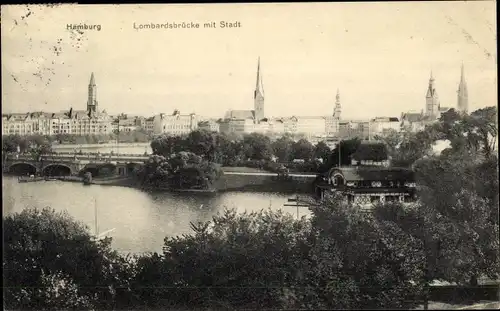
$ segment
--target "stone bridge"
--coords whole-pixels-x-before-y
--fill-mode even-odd
[[[39,175],[77,175],[87,171],[92,173],[93,176],[104,174],[107,175],[116,175],[127,176],[137,167],[145,162],[149,156],[139,155],[109,155],[105,156],[91,155],[67,155],[61,154],[47,155],[43,155],[36,159],[31,155],[25,155],[11,154],[6,157],[3,164],[3,172],[8,173],[28,174]]]

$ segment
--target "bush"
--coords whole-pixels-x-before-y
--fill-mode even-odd
[[[74,220],[65,213],[57,213],[53,210],[47,208],[42,210],[34,209],[27,209],[18,214],[7,216],[4,220],[4,289],[5,307],[9,309],[23,309],[46,310],[85,308],[109,308],[119,292],[119,288],[126,288],[129,272],[125,270],[127,266],[122,258],[110,248],[110,240],[94,241],[87,228]]]

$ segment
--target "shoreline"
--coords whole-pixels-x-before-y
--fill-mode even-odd
[[[164,192],[182,194],[214,195],[219,193],[234,192],[247,192],[251,193],[256,192],[263,192],[287,194],[301,193],[311,195],[314,193],[308,191],[304,191],[304,189],[292,188],[269,187],[269,185],[248,185],[236,188],[226,189],[219,189],[215,188],[209,189],[176,189],[165,187],[154,187],[142,186],[132,177],[115,177],[113,178],[102,178],[104,179],[94,178],[89,185],[93,185],[113,187],[121,187],[137,189],[137,190],[149,192]],[[48,180],[40,178],[31,182],[46,182],[50,181],[77,182],[84,184],[83,177],[75,176],[55,176],[53,177],[47,176]],[[5,175],[11,177],[17,177],[19,176]]]

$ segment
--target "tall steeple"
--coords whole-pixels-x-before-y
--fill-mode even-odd
[[[464,66],[462,62],[461,71],[461,78],[459,84],[459,86],[457,92],[457,107],[458,111],[460,111],[466,113],[468,112],[468,94],[467,85],[465,79],[464,70]]]
[[[429,118],[434,119],[438,117],[439,113],[439,106],[440,106],[438,97],[437,92],[435,88],[434,81],[433,72],[431,71],[426,97],[426,116],[431,117]]]
[[[340,120],[341,116],[341,109],[340,98],[339,89],[337,89],[336,100],[335,105],[334,112],[333,116],[338,120]]]
[[[264,91],[261,73],[260,70],[260,56],[258,59],[257,73],[256,86],[254,93],[254,113],[255,123],[259,123],[265,116],[264,109]]]
[[[88,87],[88,96],[87,107],[87,111],[89,114],[96,113],[97,111],[97,101],[96,97],[97,89],[95,82],[94,73],[92,73],[90,79],[90,81]]]

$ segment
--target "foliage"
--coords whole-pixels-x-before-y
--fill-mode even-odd
[[[309,160],[313,157],[314,153],[314,147],[310,142],[305,139],[300,139],[292,145],[292,158],[294,159],[298,159]]]
[[[352,154],[352,159],[359,161],[364,161],[369,160],[377,162],[387,160],[388,156],[387,147],[382,143],[361,143],[356,150],[356,152]]]
[[[304,139],[294,142],[289,135],[285,135],[272,142],[268,136],[257,133],[246,134],[241,137],[236,137],[230,134],[211,132],[204,130],[196,130],[187,135],[178,136],[166,135],[161,135],[157,137],[152,141],[151,146],[154,154],[163,156],[167,158],[176,153],[183,152],[190,152],[199,156],[205,160],[227,166],[241,166],[246,163],[250,165],[256,161],[262,164],[260,168],[264,166],[275,166],[269,162],[273,155],[278,157],[281,162],[287,163],[295,158],[299,157],[308,161],[312,160],[313,156],[318,155],[318,157],[325,158],[330,149],[324,143],[320,143],[316,149],[311,143]]]
[[[314,158],[323,160],[323,163],[326,163],[328,160],[332,151],[325,142],[321,141],[319,142],[318,142],[314,148]]]
[[[351,157],[356,151],[361,143],[361,141],[358,137],[353,139],[340,141],[338,145],[334,149],[331,154],[328,160],[328,167],[339,166],[339,146],[340,148],[340,165],[343,166],[351,165]]]
[[[308,274],[306,288],[310,288],[301,298],[302,303],[301,308],[344,309],[377,309],[381,308],[402,309],[412,307],[411,301],[419,291],[411,282],[414,277],[414,250],[417,245],[409,236],[402,236],[384,223],[376,220],[369,214],[363,213],[359,209],[345,205],[336,197],[322,205],[312,208],[313,213],[311,221],[313,241],[309,242],[311,247],[308,265],[304,267],[304,272]],[[310,305],[318,300],[319,305]],[[311,304],[303,305],[305,301]]]
[[[112,300],[116,298],[120,288],[127,288],[128,275],[123,260],[118,254],[110,249],[110,240],[94,241],[84,226],[76,222],[65,213],[58,213],[50,209],[26,209],[20,213],[8,216],[4,220],[4,282],[5,306],[9,309],[22,309],[51,310],[73,308],[109,308]]]
[[[270,160],[272,155],[271,143],[269,138],[263,134],[255,133],[250,133],[252,134],[244,135],[242,143],[244,156],[249,159],[262,160]]]
[[[5,152],[17,152],[17,149],[19,145],[20,151],[20,152],[24,152],[28,149],[29,143],[29,141],[18,135],[3,135],[2,140],[2,151]]]
[[[424,260],[422,285],[428,284],[433,278],[461,284],[477,283],[477,277],[486,276],[496,280],[500,275],[499,263],[498,198],[498,161],[492,150],[493,145],[492,140],[496,134],[496,120],[492,120],[497,108],[490,107],[473,112],[470,116],[456,113],[452,110],[442,115],[439,122],[412,136],[407,141],[403,140],[398,150],[415,171],[419,188],[419,203],[410,211],[398,211],[408,215],[396,217],[387,211],[378,215],[399,227],[408,234],[421,241]],[[427,152],[435,141],[439,139],[451,140],[451,147],[438,155],[432,155]],[[404,149],[408,150],[414,145],[415,154],[408,158],[409,152],[405,154]]]
[[[495,147],[498,129],[497,120],[497,107],[493,106],[480,109],[473,112],[469,115],[459,113],[453,109],[446,112],[441,115],[439,122],[426,126],[424,130],[416,133],[408,132],[397,132],[393,131],[384,137],[377,137],[385,142],[392,160],[392,165],[397,166],[410,167],[418,160],[432,155],[432,149],[435,142],[442,140],[448,140],[451,144],[451,148],[442,152],[447,153],[453,152],[459,154],[467,153],[478,159],[487,158],[493,155],[493,151]]]
[[[205,160],[201,157],[191,152],[179,152],[167,158],[159,155],[152,155],[142,168],[137,173],[137,177],[142,185],[152,186],[157,188],[162,187],[168,187],[184,189],[195,188],[210,188],[215,181],[219,179],[222,173],[220,168],[217,164]]]
[[[448,280],[463,284],[467,282],[473,277],[486,275],[495,278],[499,276],[500,270],[492,267],[499,267],[498,247],[500,246],[498,236],[498,179],[497,170],[492,170],[492,163],[496,159],[490,159],[491,162],[478,164],[468,158],[464,153],[461,159],[447,157],[433,158],[419,161],[415,167],[418,182],[421,186],[420,196],[423,207],[422,213],[428,217],[432,217],[431,227],[438,232],[434,235],[445,242],[439,255],[443,258],[448,257],[448,262],[441,267],[438,276]]]
[[[272,143],[273,152],[276,157],[278,157],[279,160],[283,162],[287,162],[291,160],[292,156],[292,149],[294,142],[291,138],[287,136],[284,136],[279,138]]]

